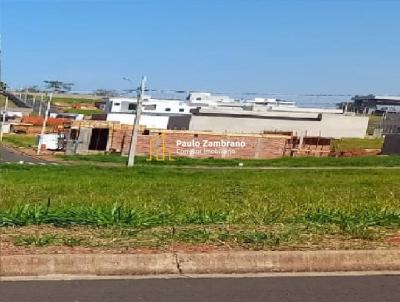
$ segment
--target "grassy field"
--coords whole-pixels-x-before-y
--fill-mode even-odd
[[[87,116],[91,116],[93,114],[100,113],[104,113],[104,111],[97,109],[98,110],[92,109],[94,110],[88,109],[78,109],[70,108],[72,109],[68,109],[64,110],[64,112],[78,114],[82,114]]]
[[[384,139],[382,138],[367,138],[363,139],[355,138],[343,138],[345,139],[335,140],[333,143],[333,147],[335,151],[346,151],[350,150],[371,149],[381,149],[383,145]]]
[[[175,166],[204,166],[227,167],[238,167],[240,162],[245,167],[344,167],[391,167],[400,166],[400,156],[382,156],[360,157],[323,157],[319,158],[313,157],[286,157],[282,158],[265,160],[216,159],[211,158],[207,159],[183,158],[176,158],[172,161],[155,161],[157,160],[148,161],[147,157],[139,156],[134,159],[138,165]],[[116,154],[102,154],[98,155],[84,155],[60,156],[62,159],[79,163],[87,162],[96,163],[111,163],[123,165],[127,162],[127,158]]]
[[[5,97],[2,95],[0,95],[0,110],[3,110],[5,105]],[[11,101],[9,101],[8,104],[8,108],[16,108],[16,105]]]
[[[66,97],[53,97],[52,102],[55,103],[66,104],[70,105],[83,104],[94,105],[95,102],[99,100],[100,99],[77,98],[79,97],[70,98]]]
[[[5,239],[18,246],[80,246],[96,248],[151,248],[162,249],[172,245],[206,245],[229,248],[264,249],[364,248],[373,245],[386,245],[385,237],[399,234],[400,226],[400,171],[377,170],[355,171],[350,170],[302,171],[196,170],[149,166],[132,169],[88,166],[42,167],[0,165],[0,222]]]
[[[10,145],[14,147],[17,147],[30,148],[37,144],[36,143],[37,139],[36,136],[20,134],[4,134],[3,138],[5,143]]]
[[[70,96],[66,95],[61,96],[57,95],[53,95],[52,99],[52,103],[56,103],[68,105],[84,104],[93,105],[96,101],[101,100],[101,97],[95,98],[96,97],[90,98],[89,98],[77,95]],[[34,94],[28,94],[28,98],[30,99],[36,96],[36,99],[40,99],[41,93],[33,95]],[[47,100],[49,96],[47,96],[45,100]]]

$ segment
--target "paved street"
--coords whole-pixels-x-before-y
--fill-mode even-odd
[[[336,276],[320,277],[277,277],[243,278],[204,278],[151,279],[111,280],[63,281],[6,281],[0,282],[0,301],[9,302],[91,302],[112,302],[155,301],[169,302],[232,301],[249,301],[254,302],[268,301],[287,302],[291,301],[308,302],[312,301],[341,302],[391,302],[400,301],[400,276]]]
[[[24,155],[9,148],[4,147],[0,147],[0,162],[18,162],[22,161],[26,163],[36,163],[34,164],[41,163],[46,163],[46,161],[45,161],[31,157]]]

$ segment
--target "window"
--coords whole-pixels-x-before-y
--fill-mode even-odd
[[[197,97],[196,100],[198,101],[202,100],[201,97]]]
[[[171,111],[171,108],[165,108],[166,113],[167,112]]]
[[[143,107],[145,111],[146,110],[156,110],[156,104],[152,104],[150,105],[146,105]]]
[[[135,103],[129,103],[128,108],[128,110],[136,110],[136,106],[137,107]]]
[[[120,103],[115,103],[112,105],[116,106],[120,106]]]
[[[179,108],[179,112],[184,112],[184,108]]]

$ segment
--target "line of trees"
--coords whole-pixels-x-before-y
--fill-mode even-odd
[[[45,89],[48,91],[51,91],[55,93],[65,93],[71,91],[73,86],[74,86],[74,83],[65,82],[56,80],[47,80],[43,81],[45,85]],[[117,91],[115,90],[102,89],[98,89],[94,91],[94,95],[98,96],[111,97],[117,96],[119,95]],[[43,92],[44,89],[36,85],[32,85],[24,88],[22,90],[27,92],[30,93],[38,93]],[[0,82],[0,91],[5,91],[8,87],[6,83],[4,82]]]

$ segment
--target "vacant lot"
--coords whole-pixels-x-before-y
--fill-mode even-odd
[[[364,139],[356,138],[344,138],[342,139],[333,141],[333,149],[336,151],[347,151],[365,149],[381,149],[383,145],[384,139],[382,138],[362,138]]]
[[[102,168],[91,166],[47,167],[10,166],[1,165],[0,170],[0,224],[3,230],[3,241],[12,247],[63,246],[78,246],[91,249],[122,249],[126,251],[139,248],[164,249],[174,245],[206,246],[216,248],[283,249],[349,248],[361,248],[392,245],[386,238],[399,235],[400,219],[400,170],[286,171],[204,170],[194,170],[148,166],[129,170],[124,168]]]

